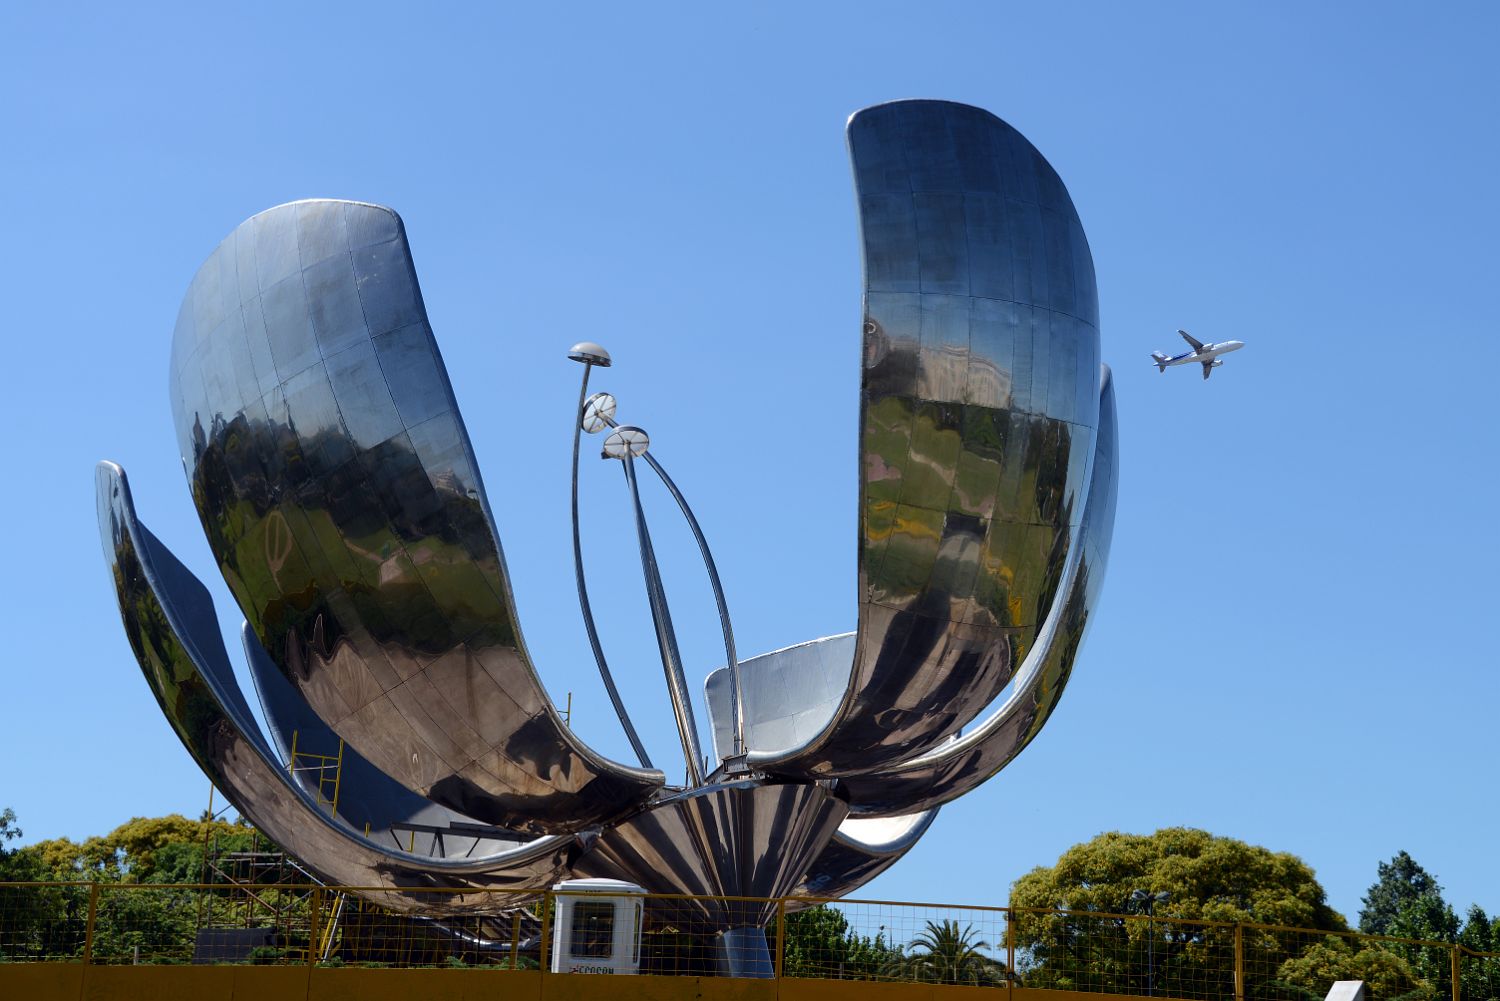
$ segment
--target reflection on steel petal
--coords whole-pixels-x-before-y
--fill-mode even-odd
[[[318,755],[323,763],[334,762],[335,776],[327,775],[323,768],[294,770],[294,776],[308,794],[327,802],[330,789],[336,786],[333,808],[346,825],[379,844],[399,850],[421,850],[440,857],[468,857],[489,855],[531,840],[531,836],[486,825],[408,791],[368,762],[353,749],[340,746],[340,740],[285,679],[246,623],[242,628],[242,640],[256,693],[274,746],[281,760],[293,766],[295,757]],[[413,824],[423,828],[419,839]]]
[[[855,633],[847,633],[810,641],[743,660],[740,666],[746,744],[753,748],[791,747],[807,741],[826,725],[842,696],[854,654]],[[712,672],[705,681],[705,698],[713,725],[715,750],[721,762],[733,754],[731,684],[730,671],[722,667]]]
[[[1115,514],[1117,451],[1115,399],[1108,367],[1103,369],[1100,403],[1100,425],[1082,532],[1083,544],[1075,546],[1058,591],[1066,597],[1055,606],[1019,673],[1012,693],[989,718],[965,735],[937,749],[884,770],[845,778],[844,787],[859,815],[885,816],[934,807],[963,795],[1000,771],[1038,734],[1060,698],[1079,650],[1101,587]]]
[[[1008,684],[1046,617],[1077,531],[1097,416],[1099,345],[1092,260],[1073,205],[1051,165],[1013,128],[981,109],[937,101],[903,101],[862,110],[848,124],[865,250],[864,376],[861,397],[860,621],[852,668],[840,703],[820,731],[797,744],[755,748],[751,765],[788,776],[835,776],[874,771],[934,748],[970,721]]]
[[[662,801],[651,810],[606,830],[576,869],[585,875],[629,880],[657,893],[687,893],[703,898],[678,903],[699,912],[703,921],[724,927],[763,926],[776,907],[769,899],[790,894],[848,814],[848,806],[822,786],[809,784],[766,784],[754,780],[706,786]],[[760,898],[742,904],[713,898],[724,897]]]
[[[343,885],[385,888],[364,895],[381,904],[401,911],[448,912],[495,909],[495,898],[478,894],[419,892],[424,890],[529,889],[544,886],[565,871],[577,849],[571,837],[547,836],[488,856],[463,859],[437,859],[384,848],[328,816],[300,786],[292,782],[265,743],[234,678],[207,590],[136,518],[125,471],[110,462],[99,463],[96,480],[101,535],[127,635],[159,705],[198,764],[239,811],[279,844],[294,846],[298,856],[325,879]],[[520,895],[505,901],[513,905],[526,899]]]
[[[795,892],[800,895],[819,897],[841,897],[870,881],[901,859],[926,832],[936,817],[938,810],[934,809],[899,817],[871,819],[849,816],[839,827],[823,852],[813,864]]]
[[[374,766],[425,797],[489,824],[537,833],[572,831],[624,815],[664,782],[661,773],[617,764],[594,753],[560,720],[527,656],[480,477],[427,318],[400,218],[386,208],[349,202],[308,201],[273,208],[244,223],[215,250],[192,283],[174,335],[171,386],[180,447],[201,519],[226,581],[266,652],[321,718]]]

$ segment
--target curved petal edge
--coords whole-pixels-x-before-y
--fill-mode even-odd
[[[1060,589],[1064,596],[1049,616],[1035,647],[1021,668],[1010,696],[983,722],[940,748],[880,772],[847,777],[840,781],[856,816],[891,816],[934,807],[964,795],[997,773],[1034,739],[1060,700],[1096,606],[1105,571],[1116,507],[1118,454],[1115,401],[1112,378],[1107,366],[1101,366],[1101,418],[1080,543],[1074,546]]]
[[[120,605],[123,626],[150,688],[175,731],[202,770],[240,812],[277,843],[295,847],[297,855],[322,878],[338,885],[377,888],[361,894],[393,910],[447,913],[496,910],[496,896],[462,891],[516,889],[516,904],[526,899],[521,891],[548,884],[566,872],[578,849],[573,838],[552,835],[488,857],[459,860],[437,859],[384,849],[332,819],[288,776],[265,741],[235,681],[207,589],[137,520],[124,470],[111,462],[98,464],[95,488],[104,553]]]
[[[245,221],[220,244],[192,280],[175,328],[169,383],[177,434],[195,505],[226,582],[268,655],[323,720],[371,763],[412,791],[486,823],[534,833],[565,833],[626,815],[665,783],[661,772],[612,762],[587,746],[561,719],[538,677],[521,634],[509,577],[473,451],[431,329],[402,221],[390,208],[348,201],[311,200],[274,207]]]
[[[756,749],[750,766],[790,777],[830,778],[879,771],[941,745],[1002,692],[1039,641],[1079,527],[1098,416],[1099,337],[1093,264],[1083,229],[1065,187],[1045,158],[1014,128],[982,109],[941,101],[899,101],[858,111],[847,126],[864,246],[863,370],[860,399],[859,624],[852,668],[842,700],[819,733],[795,747]]]

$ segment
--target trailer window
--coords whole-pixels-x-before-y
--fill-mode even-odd
[[[587,901],[580,900],[574,904],[570,933],[569,952],[572,957],[611,958],[612,952],[614,906],[613,902]]]

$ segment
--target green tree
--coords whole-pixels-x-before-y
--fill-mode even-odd
[[[12,808],[6,807],[0,814],[0,882],[33,880],[37,878],[34,864],[21,850],[7,848],[6,843],[24,836],[23,832],[16,824],[16,814]]]
[[[1132,893],[1139,888],[1151,893],[1169,892],[1170,897],[1156,912],[1182,918],[1235,922],[1249,921],[1311,929],[1347,930],[1345,919],[1327,905],[1325,892],[1312,869],[1296,856],[1190,828],[1164,828],[1148,836],[1109,832],[1069,849],[1053,867],[1039,867],[1016,881],[1011,902],[1016,907],[1133,913]]]
[[[1500,957],[1479,957],[1465,954],[1462,958],[1462,997],[1467,998],[1500,998]],[[1500,953],[1500,915],[1491,920],[1478,904],[1471,906],[1458,937],[1458,943],[1471,953]]]
[[[1339,936],[1329,936],[1280,964],[1275,981],[1270,982],[1271,993],[1318,1001],[1326,996],[1330,985],[1341,980],[1363,980],[1375,1001],[1439,1001],[1440,996],[1434,988],[1418,978],[1406,960],[1377,945],[1360,945],[1358,941]]]
[[[132,818],[106,835],[90,837],[80,843],[64,838],[43,841],[19,850],[30,857],[46,875],[38,878],[62,880],[97,879],[106,881],[195,883],[201,880],[204,846],[215,842],[221,850],[244,851],[257,836],[264,845],[270,843],[250,827],[220,820],[189,820],[178,813],[158,818]]]
[[[925,930],[908,945],[906,952],[893,958],[887,969],[893,979],[949,984],[988,985],[1005,984],[1007,972],[1005,964],[987,954],[990,944],[980,938],[972,925],[960,926],[956,920],[945,919],[938,922],[927,921]]]
[[[12,810],[0,813],[0,881],[93,882],[101,885],[96,919],[94,954],[102,961],[133,959],[137,954],[149,961],[181,961],[189,955],[199,910],[196,892],[173,889],[118,889],[117,884],[170,884],[199,882],[202,876],[205,843],[217,842],[221,850],[246,850],[258,833],[248,826],[204,819],[190,821],[179,815],[156,818],[133,818],[106,835],[90,837],[79,843],[62,837],[7,850],[3,844],[19,835]],[[38,959],[75,957],[82,952],[90,891],[87,885],[0,888],[0,946],[8,956]]]
[[[884,976],[892,960],[900,957],[900,951],[889,944],[881,931],[872,937],[858,934],[851,926],[843,911],[825,904],[786,915],[786,943],[783,956],[783,971],[786,976],[832,979],[878,979]]]
[[[76,955],[84,936],[87,892],[78,888],[35,886],[0,886],[0,960],[11,958],[38,959],[58,958]],[[0,812],[0,882],[19,883],[47,880],[50,874],[32,852],[31,847],[7,848],[6,843],[22,836],[14,811],[7,808]]]
[[[93,955],[98,962],[134,962],[171,963],[187,962],[191,959],[197,918],[196,895],[193,891],[173,888],[151,889],[138,886],[129,887],[101,887],[95,924]]]
[[[1425,899],[1442,901],[1442,888],[1432,876],[1403,849],[1388,863],[1379,863],[1377,867],[1377,880],[1362,899],[1363,906],[1359,918],[1360,931],[1372,934],[1397,934],[1392,929],[1404,907],[1411,903]]]
[[[1477,903],[1470,907],[1456,940],[1469,950],[1477,952],[1500,952],[1500,914],[1493,923]]]
[[[1390,860],[1377,866],[1377,880],[1365,895],[1360,924],[1362,930],[1420,941],[1389,944],[1389,950],[1401,956],[1441,997],[1450,994],[1452,983],[1452,944],[1456,943],[1473,952],[1500,951],[1500,937],[1495,934],[1497,926],[1478,905],[1473,905],[1462,920],[1444,897],[1442,887],[1435,877],[1403,850]],[[1466,956],[1461,959],[1461,988],[1465,998],[1500,998],[1500,959]]]
[[[1193,922],[1259,923],[1334,932],[1347,931],[1345,919],[1327,905],[1326,896],[1312,869],[1296,857],[1194,829],[1166,828],[1147,836],[1110,832],[1067,850],[1053,867],[1040,867],[1017,880],[1012,893],[1017,964],[1028,986],[1127,993],[1194,996],[1217,990],[1233,995],[1233,928]],[[1303,935],[1256,930],[1242,936],[1246,967],[1252,985],[1274,979],[1281,965],[1310,944]],[[1131,897],[1139,889],[1157,900],[1153,914],[1126,918],[1142,909]],[[1060,916],[1057,908],[1076,912]]]

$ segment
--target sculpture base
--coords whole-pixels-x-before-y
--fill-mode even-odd
[[[602,833],[587,854],[574,864],[575,875],[621,879],[642,886],[648,893],[688,896],[654,900],[647,904],[653,918],[699,934],[762,927],[774,911],[774,899],[792,892],[827,845],[848,812],[848,805],[822,785],[745,780],[697,788],[664,801]]]
[[[725,931],[719,938],[717,944],[717,958],[720,976],[765,979],[775,977],[774,965],[764,929],[760,927],[741,927]]]

